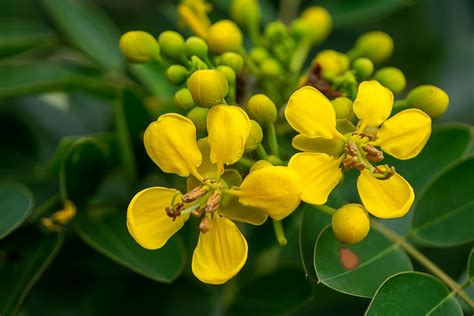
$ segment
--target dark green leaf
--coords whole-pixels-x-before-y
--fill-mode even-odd
[[[60,234],[55,234],[43,235],[36,231],[23,231],[0,242],[0,314],[5,315],[14,315],[18,310],[23,301],[30,290],[47,268],[58,252],[63,242],[63,236]]]
[[[31,212],[34,204],[34,198],[31,192],[28,188],[21,184],[13,182],[0,182],[0,239],[4,238],[22,224]]]
[[[365,315],[402,315],[407,316],[430,315],[437,315],[441,316],[446,315],[454,316],[459,315],[463,315],[461,307],[453,295],[451,295],[447,287],[434,277],[428,274],[417,272],[404,272],[393,276],[386,280],[377,291]]]
[[[419,240],[430,245],[444,247],[453,246],[468,242],[474,239],[473,219],[474,205],[474,163],[474,157],[470,157],[457,163],[438,177],[421,197],[419,202],[414,212],[412,229],[411,233]]]
[[[379,286],[388,277],[398,272],[412,270],[411,262],[406,253],[401,249],[399,245],[393,243],[375,230],[371,230],[366,238],[360,243],[353,245],[342,244],[336,239],[330,226],[327,226],[320,234],[316,243],[315,250],[315,268],[319,281],[328,286],[336,290],[352,295],[364,297],[372,297]]]
[[[97,209],[81,215],[76,223],[75,227],[78,234],[85,242],[98,251],[118,263],[144,276],[157,281],[169,283],[176,279],[179,275],[184,267],[185,261],[185,252],[182,240],[177,236],[172,237],[162,249],[152,251],[143,248],[134,241],[128,232],[126,224],[125,210]]]

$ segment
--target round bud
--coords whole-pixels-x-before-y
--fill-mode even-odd
[[[176,92],[174,96],[174,99],[177,106],[182,109],[189,109],[193,107],[194,106],[194,102],[191,94],[188,88],[182,88]]]
[[[205,107],[210,107],[221,102],[228,92],[228,84],[226,78],[220,71],[213,69],[208,69],[206,70],[197,70],[189,77],[187,85],[193,97],[193,99],[197,105]]]
[[[124,56],[131,62],[144,63],[155,59],[159,56],[160,52],[160,48],[155,38],[150,34],[146,32],[142,31],[131,31],[122,35],[120,39],[119,46]]]
[[[312,7],[308,8],[302,12],[301,17],[303,19],[310,25],[312,40],[313,45],[320,43],[326,39],[330,32],[332,28],[332,20],[331,16],[328,11],[321,7],[317,6]]]
[[[276,77],[282,74],[282,68],[280,64],[276,59],[271,58],[267,58],[262,61],[260,66],[262,74],[267,77]]]
[[[163,55],[167,56],[167,57],[175,59],[179,59],[185,52],[185,46],[184,39],[181,34],[174,31],[165,31],[160,34],[158,38],[159,45],[160,45]]]
[[[228,66],[222,65],[215,68],[219,71],[224,75],[229,85],[235,83],[236,77],[235,71],[230,67]]]
[[[344,97],[338,97],[331,101],[331,102],[335,111],[337,120],[338,119],[343,119],[352,120],[354,116],[353,109],[353,102],[351,99]]]
[[[194,107],[188,112],[187,116],[194,124],[195,125],[198,132],[205,131],[207,127],[207,116],[209,109],[207,108],[198,107]]]
[[[433,118],[436,118],[443,114],[447,110],[449,103],[449,97],[446,92],[439,88],[435,86],[429,85],[422,85],[410,91],[406,99],[407,105],[410,107],[417,108],[423,111]]]
[[[196,56],[192,56],[191,59],[191,69],[196,70],[200,70],[209,69],[209,67],[203,60]]]
[[[262,142],[263,138],[263,132],[261,126],[256,121],[252,120],[250,120],[250,132],[247,140],[245,144],[245,152],[250,152],[256,149],[258,145]]]
[[[275,41],[279,41],[279,40],[287,35],[288,31],[287,27],[280,21],[274,21],[276,22],[271,22],[266,25],[265,32],[265,37],[267,41],[271,42]]]
[[[185,50],[188,57],[196,56],[202,59],[206,59],[208,55],[208,46],[206,42],[201,38],[196,36],[191,36],[186,40],[185,45]]]
[[[249,54],[251,59],[258,63],[260,63],[264,60],[269,57],[269,53],[268,52],[265,48],[261,47],[256,47],[252,49],[251,50]]]
[[[242,33],[238,27],[235,23],[229,20],[221,20],[212,25],[208,30],[208,34],[207,41],[211,52],[215,54],[222,54],[225,52],[238,52],[241,47],[242,47],[243,37]]]
[[[248,104],[249,111],[252,117],[258,122],[263,125],[276,122],[277,116],[277,108],[273,102],[270,98],[263,94],[258,94],[253,96],[249,99]]]
[[[242,69],[244,65],[244,60],[242,56],[236,53],[232,52],[226,52],[220,56],[220,65],[223,65],[231,67],[235,72],[235,73],[239,73]]]
[[[406,86],[406,80],[404,75],[402,71],[397,68],[393,67],[386,67],[377,71],[374,76],[374,79],[380,82],[384,86],[391,90],[394,94],[398,94],[404,90]]]
[[[280,166],[284,165],[283,161],[277,156],[273,155],[268,155],[265,159],[271,163],[271,164],[276,166]]]
[[[230,14],[232,18],[235,22],[243,27],[247,27],[250,25],[258,25],[260,22],[260,7],[257,0],[233,0],[231,4],[230,10]]]
[[[382,63],[390,57],[393,51],[394,45],[392,38],[387,34],[383,32],[379,31],[372,31],[374,32],[369,32],[359,37],[356,42],[353,50],[357,56],[354,57],[366,57],[372,60],[376,64]]]
[[[374,66],[373,62],[369,59],[364,57],[360,58],[358,58],[354,60],[352,64],[352,68],[356,73],[357,76],[359,80],[363,80],[367,79],[372,75],[374,70]]]
[[[349,66],[349,58],[344,54],[333,50],[327,49],[329,50],[324,50],[318,53],[313,60],[313,65],[320,64],[324,76],[329,76],[338,75],[348,70]]]
[[[290,32],[292,36],[296,41],[300,41],[307,37],[312,39],[313,37],[313,31],[311,28],[311,24],[306,20],[302,18],[298,18],[294,20],[293,20],[290,27]]]
[[[177,85],[182,84],[186,80],[189,73],[189,72],[184,66],[180,65],[172,65],[168,67],[166,71],[166,75],[169,81],[174,84]]]
[[[335,235],[338,240],[344,243],[353,244],[362,241],[368,234],[370,227],[370,220],[367,212],[363,206],[358,204],[347,204],[335,212],[332,217],[332,228]]]
[[[265,160],[259,160],[255,162],[250,169],[250,173],[251,172],[268,167],[274,166],[269,161]]]

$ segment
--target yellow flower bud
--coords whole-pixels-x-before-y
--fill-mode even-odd
[[[374,70],[374,66],[373,62],[369,59],[364,57],[360,58],[358,58],[354,60],[352,64],[352,68],[355,72],[359,80],[363,80],[367,79],[371,76],[372,76]]]
[[[250,152],[256,149],[258,145],[262,142],[263,138],[263,132],[261,126],[256,121],[252,120],[250,120],[250,132],[247,140],[245,146],[245,152]]]
[[[146,32],[142,31],[131,31],[122,35],[120,39],[119,46],[124,56],[131,62],[144,63],[155,59],[159,57],[160,52],[160,48],[156,39],[150,34]]]
[[[169,81],[174,84],[177,85],[182,84],[187,78],[189,74],[189,72],[184,66],[178,65],[172,65],[168,67],[166,71],[166,75]]]
[[[226,52],[220,56],[220,60],[219,64],[231,67],[235,72],[235,73],[239,73],[242,69],[244,65],[244,60],[242,56],[236,53],[232,52]]]
[[[435,86],[429,85],[423,85],[411,90],[406,99],[407,105],[411,107],[417,108],[427,113],[431,118],[436,118],[443,114],[447,110],[449,103],[449,97],[446,92],[439,88]]]
[[[221,102],[228,92],[228,84],[226,78],[220,71],[213,69],[209,69],[207,70],[200,70],[196,71],[189,77],[187,85],[191,93],[196,104],[205,107],[210,107]]]
[[[222,65],[215,68],[219,71],[224,75],[229,85],[230,84],[234,84],[236,79],[236,75],[234,70],[230,67],[228,66]]]
[[[374,79],[380,82],[384,86],[391,90],[394,94],[398,94],[404,90],[406,86],[406,80],[404,75],[402,71],[397,68],[393,67],[386,67],[377,71],[374,76]]]
[[[349,66],[349,58],[344,54],[333,50],[327,49],[329,50],[324,50],[318,53],[313,60],[313,65],[318,64],[321,66],[323,74],[326,76],[338,75],[348,70]]]
[[[257,0],[232,0],[230,10],[230,15],[234,21],[238,24],[243,27],[247,27],[250,25],[259,25],[261,16],[260,7]]]
[[[177,106],[182,109],[189,109],[193,107],[194,106],[194,102],[191,94],[188,88],[182,88],[176,92],[174,96],[174,99]]]
[[[255,162],[250,169],[250,173],[251,172],[268,167],[274,166],[269,161],[265,160],[259,160]]]
[[[185,45],[185,50],[188,57],[196,56],[202,59],[206,59],[208,55],[208,46],[206,42],[201,38],[196,36],[191,36],[186,40]]]
[[[301,17],[309,23],[312,31],[312,41],[313,45],[319,44],[326,39],[330,32],[332,28],[332,20],[331,16],[328,11],[321,7],[315,6],[308,8],[302,12]]]
[[[193,122],[196,127],[197,131],[200,132],[205,131],[207,127],[207,116],[209,109],[207,108],[198,107],[194,107],[188,112],[187,117]]]
[[[367,212],[363,206],[358,204],[347,204],[335,212],[332,217],[332,228],[335,235],[338,240],[344,243],[353,244],[362,241],[368,234],[370,227],[370,220]]]
[[[225,52],[238,52],[241,47],[242,47],[243,37],[242,33],[238,27],[235,23],[229,20],[221,20],[212,25],[208,30],[208,34],[207,41],[211,52],[215,54],[222,54]]]
[[[353,102],[351,99],[344,97],[338,97],[331,101],[335,111],[337,120],[338,119],[343,119],[352,120],[354,116],[353,109]]]
[[[267,58],[262,61],[261,66],[260,64],[262,74],[267,77],[276,77],[282,74],[283,72],[282,66],[280,64],[276,59],[272,58]]]
[[[382,63],[390,57],[393,51],[394,45],[392,38],[387,34],[383,32],[379,31],[372,31],[374,32],[369,32],[359,37],[356,42],[354,48],[351,52],[351,54],[354,54],[353,58],[360,57],[366,57],[372,60],[376,64]]]
[[[159,34],[158,41],[162,51],[163,55],[173,59],[178,59],[185,54],[185,47],[184,38],[178,33],[174,31],[166,31]]]
[[[277,117],[277,110],[275,105],[272,100],[263,94],[258,94],[251,97],[248,102],[248,106],[251,117],[255,119],[258,122],[263,125],[275,122]]]
[[[265,48],[261,47],[256,47],[252,49],[249,54],[251,59],[258,63],[260,63],[264,60],[269,57],[269,53],[268,52]]]

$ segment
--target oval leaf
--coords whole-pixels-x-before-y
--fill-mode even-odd
[[[320,234],[316,243],[314,258],[316,273],[320,282],[338,291],[352,295],[364,297],[372,297],[379,286],[388,277],[402,271],[409,271],[413,269],[410,260],[405,252],[401,249],[399,245],[393,243],[385,237],[374,230],[371,230],[366,238],[360,243],[353,245],[342,244],[336,239],[330,226],[327,226]]]
[[[18,183],[12,182],[2,182],[0,185],[0,239],[4,238],[23,223],[31,212],[34,204],[34,198],[30,190],[26,187]]]
[[[434,277],[428,274],[417,272],[404,272],[393,276],[386,280],[377,291],[373,299],[366,312],[366,315],[402,315],[407,316],[430,315],[451,315],[449,316],[464,315],[458,302],[450,292],[447,287]]]

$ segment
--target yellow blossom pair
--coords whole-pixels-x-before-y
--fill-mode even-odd
[[[232,220],[258,225],[262,224],[269,216],[275,219],[280,219],[290,214],[299,204],[301,192],[299,176],[287,167],[271,166],[253,171],[243,180],[233,169],[225,170],[225,165],[234,164],[242,157],[250,130],[250,121],[246,113],[238,106],[216,105],[209,110],[207,121],[208,137],[196,141],[196,127],[187,117],[172,113],[163,115],[149,125],[144,136],[144,141],[147,152],[153,161],[165,172],[172,173],[188,178],[188,192],[183,194],[174,189],[159,187],[152,187],[137,193],[129,204],[127,216],[127,223],[130,234],[143,247],[149,249],[158,249],[165,245],[168,239],[181,228],[191,215],[201,218],[199,227],[201,231],[192,259],[192,269],[197,278],[206,283],[221,284],[234,276],[243,266],[247,258],[248,247],[246,240]]]
[[[417,109],[405,110],[389,118],[393,104],[393,93],[376,81],[367,81],[360,84],[357,96],[353,104],[353,110],[359,121],[355,130],[344,134],[339,131],[335,113],[330,101],[320,92],[314,88],[307,86],[299,89],[292,94],[285,110],[285,115],[288,122],[299,134],[292,141],[293,147],[302,151],[291,158],[288,166],[301,175],[303,186],[302,201],[314,204],[324,204],[331,192],[341,179],[345,170],[353,168],[360,170],[357,185],[359,195],[365,207],[372,215],[382,218],[397,218],[407,213],[414,200],[414,193],[410,184],[391,167],[384,165],[373,165],[383,160],[383,151],[400,160],[413,158],[422,150],[431,133],[431,118],[425,113]]]

